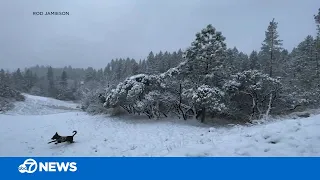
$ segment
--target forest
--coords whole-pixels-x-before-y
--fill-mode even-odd
[[[89,68],[75,68],[68,66],[61,68],[39,65],[23,69],[18,69],[12,72],[0,69],[0,112],[8,110],[13,107],[13,102],[25,100],[22,93],[55,98],[60,100],[80,102],[83,110],[91,114],[106,113],[120,114],[122,113],[142,115],[151,118],[176,117],[186,120],[193,117],[202,122],[212,118],[218,118],[248,122],[252,120],[267,118],[273,115],[281,115],[313,108],[320,108],[320,8],[314,16],[315,27],[317,34],[311,34],[301,40],[298,46],[289,51],[283,47],[281,36],[278,32],[278,22],[273,18],[266,26],[265,38],[259,51],[253,51],[248,54],[241,52],[235,47],[227,47],[226,38],[218,28],[210,24],[205,27],[195,34],[194,40],[186,50],[179,49],[174,52],[152,52],[144,59],[121,58],[112,60],[100,69]]]

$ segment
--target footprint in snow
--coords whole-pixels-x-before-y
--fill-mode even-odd
[[[266,148],[265,150],[264,148],[264,152],[269,152],[270,150],[270,148]]]
[[[130,150],[134,150],[138,147],[136,145],[132,145],[134,146],[131,146]]]
[[[93,150],[95,151],[93,152],[98,152],[98,150],[97,146],[91,147],[92,149]]]

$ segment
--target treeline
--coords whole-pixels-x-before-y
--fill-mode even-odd
[[[95,69],[91,67],[87,68],[73,68],[70,66],[62,68],[54,68],[50,66],[39,66],[39,65],[22,70],[19,68],[13,72],[6,71],[2,69],[0,71],[1,85],[9,88],[18,92],[29,93],[29,94],[56,98],[62,100],[80,100],[84,98],[84,95],[97,89],[100,87],[110,86],[114,87],[121,81],[128,77],[136,74],[145,73],[163,72],[178,65],[182,60],[182,51],[178,50],[177,52],[160,52],[155,55],[152,51],[146,59],[137,61],[129,58],[123,59],[122,58],[113,60],[103,68]],[[3,87],[0,90],[1,93],[10,92]]]
[[[184,53],[184,61],[176,67],[164,72],[159,71],[148,74],[140,74],[129,78],[118,84],[116,88],[108,88],[104,96],[100,96],[99,100],[102,107],[107,109],[120,107],[131,114],[144,114],[150,118],[156,117],[158,118],[173,115],[186,119],[190,116],[194,116],[204,122],[207,117],[216,117],[249,121],[247,120],[264,118],[270,115],[290,113],[300,107],[300,109],[313,108],[318,108],[320,103],[319,73],[320,53],[320,8],[318,13],[314,18],[318,32],[316,36],[309,35],[291,52],[283,48],[280,36],[277,31],[278,23],[273,19],[269,24],[265,33],[265,39],[259,52],[253,51],[248,55],[239,51],[235,48],[227,48],[224,36],[211,25],[203,29],[197,34],[195,39]]]
[[[20,70],[15,73],[11,74],[7,72],[7,74],[3,69],[1,70],[0,71],[0,112],[6,111],[14,107],[13,102],[18,101],[22,101],[25,99],[23,95],[21,95],[20,91],[14,86],[13,81],[17,82],[21,75],[22,77]],[[23,85],[26,86],[27,86],[27,84]]]

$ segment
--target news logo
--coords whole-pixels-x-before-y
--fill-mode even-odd
[[[27,173],[31,174],[37,171],[42,172],[76,172],[77,170],[76,162],[40,162],[38,163],[33,159],[30,158],[26,160],[22,164],[18,166],[18,171],[21,173]]]
[[[37,166],[38,166],[36,161],[33,159],[28,159],[24,161],[24,163],[19,166],[18,169],[20,173],[33,173],[37,170]],[[26,166],[29,165],[28,167]]]

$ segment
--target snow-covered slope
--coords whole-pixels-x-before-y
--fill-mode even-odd
[[[76,110],[76,104],[40,97],[28,95],[26,102],[18,103],[15,109],[8,113],[0,115],[0,156],[320,156],[320,116],[315,116],[303,119],[290,119],[249,127],[239,126],[228,128],[211,128],[209,133],[209,128],[200,124],[174,120],[158,120],[139,119],[131,117],[123,117],[91,116]],[[73,130],[77,130],[79,134],[75,135],[75,144],[46,144],[56,131],[62,135],[71,135]]]
[[[15,103],[15,108],[6,114],[17,115],[34,115],[55,114],[70,111],[76,110],[76,104],[62,101],[50,98],[35,96],[26,94],[22,94],[27,98],[24,102],[19,102]]]

